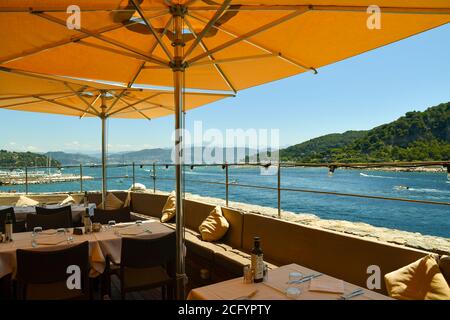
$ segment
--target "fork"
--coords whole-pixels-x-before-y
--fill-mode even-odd
[[[258,291],[259,290],[254,290],[254,291],[247,295],[243,296],[233,299],[234,300],[249,300],[253,297],[255,296]]]
[[[344,300],[348,300],[354,297],[364,294],[364,290],[360,288],[361,289],[358,289],[348,294],[344,295],[343,295],[338,299]]]

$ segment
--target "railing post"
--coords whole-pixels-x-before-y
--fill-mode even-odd
[[[135,186],[135,163],[134,161],[132,164],[132,169],[133,175],[132,179],[133,177],[132,186],[133,190]]]
[[[229,200],[229,176],[228,167],[228,163],[226,163],[225,166],[225,173],[226,179],[225,183],[226,189],[226,205],[228,208]]]
[[[277,194],[278,192],[277,198],[278,202],[277,206],[278,210],[278,218],[281,218],[281,189],[280,191],[281,185],[281,166],[280,162],[278,162],[277,179]]]
[[[83,168],[81,162],[80,165],[79,171],[80,175],[80,192],[83,193]]]
[[[153,163],[153,176],[152,174],[153,182],[153,192],[156,193],[156,166],[154,161]]]
[[[29,167],[25,166],[25,193],[28,194],[28,168]]]

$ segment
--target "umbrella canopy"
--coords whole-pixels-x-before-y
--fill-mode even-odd
[[[308,71],[315,72],[318,68],[413,35],[444,24],[450,21],[450,0],[380,0],[376,2],[381,11],[380,29],[371,29],[366,25],[370,16],[366,11],[373,1],[363,0],[245,0],[189,1],[185,0],[172,3],[186,3],[187,11],[182,18],[184,61],[190,65],[185,77],[185,87],[215,90],[239,90]],[[132,0],[76,1],[81,10],[81,30],[71,30],[66,27],[67,7],[75,1],[11,0],[0,2],[0,31],[2,42],[0,62],[4,65],[38,72],[129,83],[139,83],[174,87],[171,62],[174,58],[174,43],[173,12],[169,8],[170,1],[160,0]]]
[[[155,118],[173,114],[175,108],[172,90],[163,90],[132,88],[90,81],[59,77],[27,72],[19,70],[0,67],[0,109],[5,109],[56,114],[84,117],[128,118],[133,119],[140,118],[149,120]],[[189,110],[233,95],[224,93],[185,92],[185,110]]]
[[[74,0],[8,0],[0,2],[0,32],[2,43],[0,50],[0,65],[42,73],[118,82],[130,87],[136,84],[174,87],[175,130],[183,127],[182,115],[185,103],[183,89],[224,90],[233,92],[308,71],[316,74],[318,68],[368,51],[450,22],[450,0],[377,0],[378,7],[373,7],[371,0],[202,0],[104,0],[100,1],[78,0],[77,4],[81,10],[80,14],[66,11]],[[183,227],[182,130],[176,130],[175,142],[177,158],[176,163],[177,271],[179,290],[179,297],[183,297],[185,275],[183,249]],[[67,27],[67,19],[72,20],[72,13],[80,23],[77,29]]]

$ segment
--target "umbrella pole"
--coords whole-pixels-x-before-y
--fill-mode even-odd
[[[107,189],[107,172],[106,165],[107,161],[106,156],[106,133],[107,135],[106,129],[106,125],[107,117],[105,111],[106,106],[103,102],[102,105],[102,112],[100,115],[101,120],[102,138],[102,151],[101,149],[102,157],[102,209],[105,209],[105,204]],[[104,95],[102,92],[102,100],[104,99]]]
[[[174,5],[171,9],[173,17],[175,39],[173,43],[174,49],[174,59],[171,63],[171,67],[173,71],[174,79],[175,130],[175,157],[176,189],[176,264],[177,286],[177,299],[184,300],[186,295],[185,288],[187,278],[185,273],[184,226],[184,212],[183,207],[184,201],[183,178],[183,132],[184,128],[183,117],[183,82],[185,66],[182,62],[183,38],[182,30],[183,16],[186,11],[186,7],[178,5]]]

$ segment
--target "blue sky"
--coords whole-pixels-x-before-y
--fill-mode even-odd
[[[240,92],[237,97],[221,101],[189,112],[186,117],[186,127],[192,130],[194,121],[203,121],[203,129],[216,128],[225,133],[225,129],[279,129],[281,146],[295,144],[324,134],[354,130],[368,129],[392,121],[411,110],[423,110],[438,103],[450,101],[450,24],[405,40],[320,69],[317,75],[307,73]],[[0,132],[0,148],[20,151],[27,150],[39,152],[60,150],[67,151],[92,152],[100,150],[100,123],[98,119],[82,119],[52,115],[0,110],[1,125]],[[109,152],[170,146],[173,126],[173,117],[150,120],[109,120]]]

